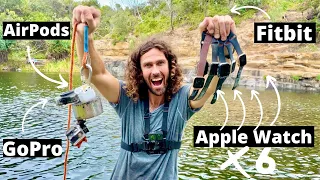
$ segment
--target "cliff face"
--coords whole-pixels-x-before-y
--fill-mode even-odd
[[[247,55],[247,65],[245,66],[244,75],[241,82],[247,85],[252,85],[252,81],[256,85],[259,80],[263,84],[263,80],[266,75],[271,75],[277,78],[279,85],[285,88],[320,90],[319,85],[319,81],[315,78],[320,75],[320,44],[294,44],[292,43],[288,44],[284,43],[278,44],[254,44],[254,22],[263,22],[261,15],[253,19],[249,20],[237,25],[237,37],[242,49]],[[163,39],[171,45],[178,56],[180,64],[184,70],[186,81],[191,82],[196,64],[199,58],[200,38],[200,32],[197,30],[191,30],[187,27],[181,27],[172,32],[163,33],[155,36],[157,38]],[[96,47],[104,59],[108,68],[115,72],[121,72],[125,66],[125,62],[120,63],[111,61],[126,61],[131,51],[129,42],[125,42],[119,43],[114,46],[108,40],[100,40],[96,42]],[[290,22],[301,21],[304,17],[295,12],[289,12],[287,17],[291,17]],[[137,39],[134,48],[141,42]],[[208,63],[212,60],[209,52],[208,59]],[[237,55],[234,54],[235,60]],[[319,37],[316,38],[319,42]],[[117,67],[122,68],[117,70]]]

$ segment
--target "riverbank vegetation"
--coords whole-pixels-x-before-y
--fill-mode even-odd
[[[312,12],[305,21],[312,21],[317,23],[317,30],[320,31],[319,25],[320,9],[320,0],[279,0],[275,1],[271,0],[172,0],[148,0],[141,3],[136,0],[130,1],[124,6],[115,3],[113,6],[101,6],[97,0],[86,0],[82,1],[68,0],[35,0],[31,1],[25,0],[0,0],[1,5],[0,10],[0,21],[71,21],[73,8],[81,4],[83,5],[94,6],[100,9],[102,16],[100,25],[95,35],[95,39],[108,39],[115,43],[122,41],[127,41],[133,44],[137,38],[143,38],[158,33],[166,31],[173,31],[177,28],[183,26],[191,29],[195,29],[205,16],[223,15],[227,14],[231,15],[237,24],[246,19],[252,18],[257,11],[253,9],[239,9],[240,15],[231,14],[230,9],[235,5],[239,6],[250,5],[257,6],[266,10],[274,22],[282,19],[284,12],[290,9],[303,10],[312,8]],[[45,59],[44,63],[43,70],[53,72],[68,71],[70,55],[70,40],[18,40],[14,41],[2,40],[2,32],[0,34],[0,70],[4,68],[15,69],[32,70],[30,64],[26,64],[26,46],[31,46],[31,56],[36,59]],[[2,23],[0,29],[2,31]]]

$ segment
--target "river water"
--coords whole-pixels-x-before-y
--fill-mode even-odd
[[[58,107],[50,100],[42,110],[40,106],[34,108],[27,116],[23,133],[21,127],[23,116],[30,107],[39,102],[39,98],[55,98],[65,91],[56,88],[56,84],[49,82],[35,73],[11,72],[0,72],[0,147],[1,151],[0,160],[0,179],[63,179],[63,173],[64,155],[66,144],[65,130],[67,125],[67,107]],[[258,173],[255,167],[255,163],[263,148],[252,148],[238,160],[241,167],[254,179],[320,179],[320,95],[306,92],[292,92],[280,90],[281,104],[281,112],[275,125],[290,126],[296,125],[307,126],[315,126],[315,147],[309,148],[272,148],[269,154],[276,162],[276,169],[273,174],[265,175]],[[69,153],[68,172],[67,179],[109,179],[119,154],[120,144],[120,122],[118,116],[105,99],[103,102],[104,114],[88,120],[86,124],[90,131],[87,135],[89,143],[85,143],[79,148],[71,147]],[[183,142],[179,155],[179,179],[246,179],[232,164],[224,170],[220,170],[220,165],[228,159],[228,149],[234,154],[242,148],[193,148],[193,126],[221,126],[226,118],[225,104],[219,99],[214,105],[206,104],[199,113],[195,114],[188,122],[184,133]],[[61,158],[4,158],[2,152],[3,140],[8,138],[40,138],[44,139],[55,138],[63,140],[63,154]],[[263,106],[264,115],[262,125],[269,125],[273,120],[277,111],[277,98],[274,89],[255,88],[260,93],[259,97]],[[243,125],[257,125],[260,117],[260,112],[258,102],[250,99],[250,88],[241,87],[237,89],[242,92],[242,97],[246,107],[246,121]],[[227,125],[240,125],[243,115],[242,107],[239,100],[233,100],[233,92],[230,87],[223,87],[225,98],[229,108],[229,120]],[[75,76],[74,88],[80,85],[79,76]],[[58,73],[46,74],[53,79],[59,79]],[[64,79],[68,79],[67,74],[63,74]]]

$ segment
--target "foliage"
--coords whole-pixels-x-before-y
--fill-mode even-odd
[[[41,71],[46,72],[69,72],[70,64],[70,63],[69,59],[62,59],[64,60],[49,63],[45,64],[44,67],[41,68]],[[80,72],[80,67],[76,65],[78,64],[76,62],[74,68],[74,70],[72,71],[76,72]]]
[[[267,78],[266,79],[267,75],[263,75],[263,80],[266,80]]]
[[[99,4],[98,0],[85,0],[81,2],[82,5],[87,6],[92,6],[98,8],[100,8],[100,4]]]
[[[129,34],[131,32],[134,30],[134,26],[138,20],[131,16],[130,17],[130,12],[126,11],[120,10],[113,15],[110,20],[111,27],[110,32],[111,36],[114,41],[114,43],[120,41],[124,41]]]
[[[320,73],[316,78],[316,80],[320,81]]]
[[[246,6],[250,5],[251,6],[255,6],[259,7],[262,3],[262,1],[260,0],[239,0],[238,3],[239,1],[238,5],[241,6]]]
[[[66,40],[52,40],[47,42],[48,48],[47,53],[49,58],[57,59],[61,59],[64,58],[69,55],[70,51],[70,41]]]
[[[272,21],[278,21],[282,20],[282,18],[286,11],[290,9],[294,9],[298,7],[296,6],[300,4],[304,1],[300,0],[280,0],[276,1],[266,1],[266,5],[271,8],[268,9],[268,13],[270,16]]]
[[[319,51],[319,49],[317,45],[315,44],[307,44],[303,46],[296,51],[299,52],[309,52],[307,53]]]
[[[12,40],[3,40],[2,33],[2,31],[0,31],[1,35],[0,33],[0,51],[8,51],[8,50],[10,47],[12,45],[16,42]],[[1,30],[2,28],[2,26],[0,26]]]
[[[302,77],[299,75],[292,75],[291,78],[295,81],[299,81]]]

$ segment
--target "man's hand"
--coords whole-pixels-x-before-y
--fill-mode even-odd
[[[228,15],[224,16],[221,16],[207,17],[200,23],[199,28],[200,32],[206,31],[217,39],[221,38],[222,41],[225,41],[231,30],[235,35],[236,33],[236,29],[234,20]]]
[[[225,41],[230,33],[231,30],[235,35],[236,33],[236,29],[234,20],[228,15],[224,16],[222,16],[206,17],[199,25],[199,29],[201,33],[205,31],[212,35],[217,39],[222,39],[220,40]],[[203,97],[199,100],[196,101],[190,100],[190,105],[193,109],[202,107],[208,99],[216,90],[217,84],[219,79],[216,75],[212,80],[206,92]],[[191,95],[193,88],[190,89],[190,94],[188,95]]]
[[[84,43],[84,26],[87,24],[89,28],[89,52],[91,61],[92,71],[92,76],[91,81],[104,97],[110,102],[116,103],[119,99],[119,95],[120,89],[119,81],[110,73],[106,70],[105,65],[100,56],[94,47],[94,42],[92,34],[97,28],[100,22],[101,15],[99,10],[92,7],[84,6],[77,6],[73,11],[73,15],[72,22],[73,20],[73,25],[79,23],[77,27],[77,36],[76,40],[78,57],[81,63],[83,57],[84,51],[83,45]],[[88,70],[84,68],[84,73],[87,78],[88,76]]]
[[[100,10],[93,8],[95,7],[81,6],[82,5],[78,6],[73,10],[73,16],[72,21],[73,25],[79,23],[77,27],[77,33],[81,36],[79,37],[83,37],[84,26],[87,24],[89,28],[89,34],[93,33],[97,28],[100,22],[100,16],[101,18]]]

